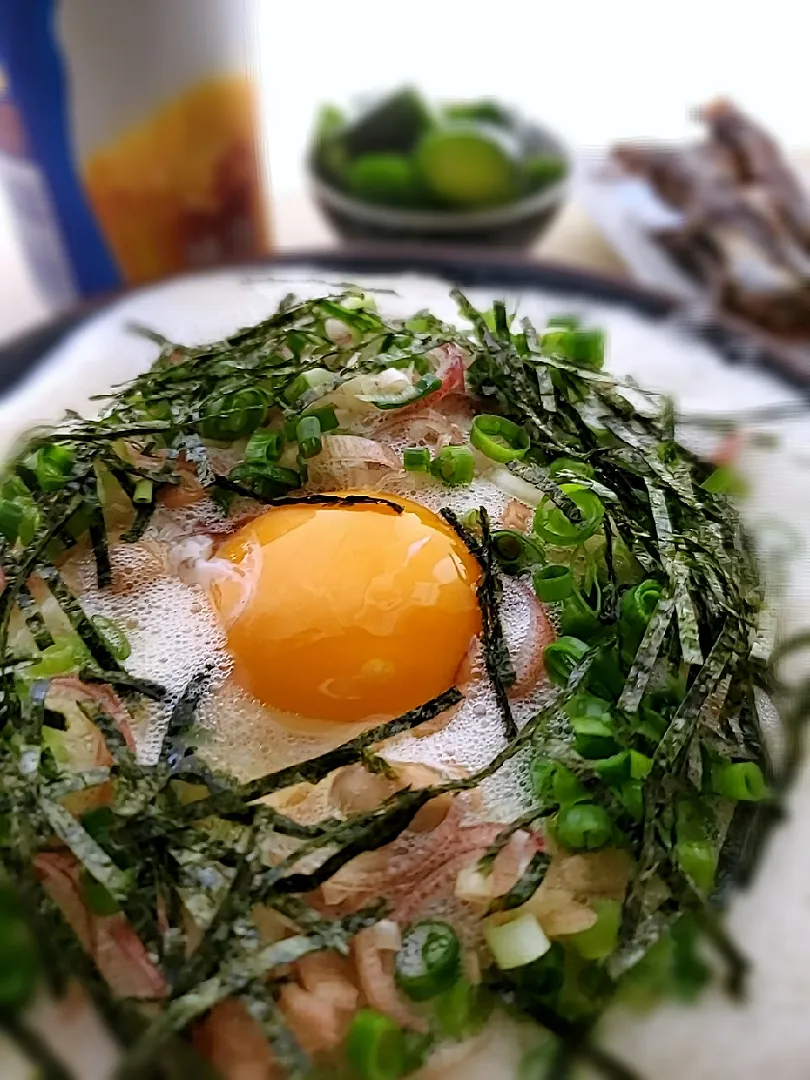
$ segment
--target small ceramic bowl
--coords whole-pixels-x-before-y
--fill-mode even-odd
[[[570,187],[571,161],[569,150],[558,137],[539,125],[530,125],[533,149],[560,156],[567,164],[566,174],[545,188],[503,205],[473,211],[432,209],[426,210],[391,207],[365,202],[341,190],[324,175],[312,153],[307,160],[309,179],[316,202],[339,236],[346,241],[402,242],[523,248],[533,245],[547,229],[566,199]]]

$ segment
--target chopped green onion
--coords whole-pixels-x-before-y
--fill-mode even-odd
[[[501,567],[509,573],[515,574],[527,568],[535,565],[541,557],[541,553],[529,537],[515,530],[503,529],[493,531],[491,537],[494,553]]]
[[[560,686],[566,686],[572,672],[589,650],[588,645],[579,639],[567,636],[562,636],[544,648],[544,664],[547,675],[552,682]]]
[[[528,451],[530,444],[529,436],[523,428],[501,415],[477,415],[473,421],[469,439],[473,446],[490,459],[500,463],[522,459]]]
[[[566,711],[575,734],[575,747],[582,756],[590,759],[609,758],[617,752],[610,703],[590,694],[580,693],[571,698],[566,707]]]
[[[717,864],[717,855],[713,846],[708,839],[679,839],[675,847],[676,856],[679,866],[692,880],[701,892],[708,895],[712,890],[714,886]]]
[[[738,497],[742,497],[747,494],[748,486],[744,478],[735,470],[728,466],[720,466],[712,472],[709,476],[701,485],[704,490],[712,494],[726,494]]]
[[[549,499],[545,499],[536,509],[533,525],[533,531],[548,543],[559,546],[576,546],[582,544],[599,530],[604,518],[604,508],[600,499],[591,491],[579,483],[561,484],[561,491],[569,497],[581,512],[582,521],[575,524]]]
[[[282,396],[287,404],[293,404],[309,392],[315,390],[322,390],[326,392],[327,387],[331,389],[335,382],[335,377],[327,368],[312,368],[296,377],[285,389]]]
[[[479,537],[481,533],[481,516],[479,508],[473,507],[462,514],[460,518],[461,523],[465,529]]]
[[[570,596],[565,600],[561,616],[560,629],[564,635],[570,635],[584,640],[588,640],[601,633],[603,628],[596,613],[584,599],[578,589],[574,590]]]
[[[382,410],[402,408],[431,394],[440,389],[443,381],[433,373],[426,373],[415,384],[396,394],[382,395],[361,395],[359,399],[369,402]]]
[[[451,486],[456,486],[470,483],[474,475],[474,458],[470,449],[465,446],[445,446],[432,461],[430,467],[431,475]]]
[[[539,800],[546,805],[566,806],[580,801],[588,801],[589,797],[586,789],[574,772],[560,763],[540,758],[533,761],[531,767],[532,786]]]
[[[739,762],[715,765],[711,771],[711,786],[714,791],[730,800],[739,801],[760,801],[767,796],[768,790],[761,768],[755,762]]]
[[[88,654],[80,639],[71,635],[67,637],[60,637],[51,645],[41,651],[35,663],[25,669],[24,676],[27,680],[49,677],[79,670],[88,660]]]
[[[587,678],[587,687],[598,697],[618,701],[623,689],[625,681],[625,673],[622,668],[617,650],[613,647],[604,647],[599,649],[590,667]]]
[[[647,579],[628,591],[622,596],[620,615],[620,632],[625,650],[634,655],[640,644],[647,626],[659,603],[663,594],[663,586],[653,579]]]
[[[612,787],[618,787],[630,777],[630,768],[629,751],[623,750],[593,762],[594,771]]]
[[[569,474],[589,479],[594,477],[594,468],[585,462],[566,457],[560,457],[551,462],[548,468],[548,475],[555,479],[562,474]]]
[[[39,487],[46,492],[54,492],[62,489],[72,473],[74,461],[74,455],[68,448],[60,444],[50,444],[39,448],[36,453],[33,467]]]
[[[375,297],[371,293],[361,292],[345,297],[342,302],[344,308],[350,311],[357,311],[362,310],[376,312],[377,308]]]
[[[636,750],[630,750],[630,774],[633,779],[642,780],[648,775],[652,768],[652,759],[648,756]]]
[[[541,958],[552,947],[535,916],[527,911],[515,918],[497,925],[490,920],[484,921],[484,936],[497,965],[501,970],[509,970],[523,966]]]
[[[0,533],[10,544],[14,544],[18,539],[24,544],[30,543],[36,531],[39,515],[35,505],[30,499],[5,499],[0,502]]]
[[[245,449],[245,462],[252,465],[262,465],[278,461],[286,443],[286,438],[283,430],[271,430],[263,429],[253,433]]]
[[[307,459],[321,453],[323,446],[321,436],[321,428],[319,420],[313,416],[309,415],[303,417],[298,423],[296,429],[296,439],[298,443],[300,456]]]
[[[414,1001],[426,1001],[448,989],[458,978],[460,966],[460,943],[457,935],[449,924],[436,920],[426,920],[411,927],[403,937],[402,945],[396,956],[396,980],[399,987]]]
[[[153,501],[154,491],[153,481],[147,478],[142,478],[137,481],[132,497],[132,502],[138,504],[148,504]]]
[[[334,406],[330,405],[325,405],[306,409],[298,416],[287,420],[282,430],[286,442],[296,441],[296,431],[298,423],[301,419],[308,417],[314,417],[320,422],[322,434],[335,430],[340,426]]]
[[[403,452],[403,466],[406,471],[415,472],[426,472],[429,470],[431,458],[429,449],[422,447],[408,447]]]
[[[613,824],[610,816],[604,808],[592,803],[578,803],[561,807],[556,819],[556,835],[560,844],[569,851],[598,850],[608,844],[613,834]]]
[[[581,320],[578,316],[571,314],[560,313],[550,316],[547,320],[547,327],[553,327],[573,330],[577,329],[580,325]]]
[[[544,355],[559,356],[577,365],[597,370],[603,368],[605,357],[605,333],[599,329],[588,330],[553,327],[542,334],[540,342]]]
[[[643,783],[639,780],[631,779],[625,781],[620,787],[618,792],[619,798],[624,807],[633,818],[637,821],[641,821],[644,815],[644,790]]]
[[[613,899],[603,898],[596,898],[590,901],[590,905],[597,915],[597,920],[590,928],[568,936],[566,940],[583,958],[593,961],[603,960],[613,952],[617,944],[622,918],[622,902]]]
[[[201,434],[206,438],[219,442],[232,442],[250,434],[264,422],[267,413],[268,401],[266,394],[258,388],[246,388],[212,399],[205,408],[200,426]]]
[[[441,1035],[461,1041],[475,1034],[483,1027],[492,1011],[492,998],[481,984],[475,985],[462,978],[458,978],[450,988],[435,999],[434,1012]]]
[[[294,470],[269,464],[262,466],[250,465],[244,462],[232,469],[228,478],[237,483],[247,483],[256,493],[261,498],[272,499],[283,495],[299,487],[302,481],[301,474]]]
[[[326,433],[335,430],[340,426],[334,405],[324,405],[305,410],[303,417],[314,417],[319,421],[322,433]]]
[[[126,660],[131,655],[131,646],[127,637],[118,624],[108,617],[97,615],[91,617],[91,620],[103,638],[113,656],[120,661]]]
[[[539,600],[545,603],[550,603],[563,600],[570,596],[574,588],[574,580],[570,568],[557,564],[549,564],[536,570],[532,576],[532,580],[535,592]]]
[[[396,1080],[404,1074],[406,1067],[406,1049],[403,1031],[395,1022],[383,1014],[372,1009],[362,1009],[354,1015],[346,1040],[346,1052],[349,1060],[359,1074],[361,1080]]]

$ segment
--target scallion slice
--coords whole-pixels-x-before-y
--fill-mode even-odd
[[[200,431],[203,436],[217,442],[232,442],[250,434],[264,422],[268,407],[267,395],[258,388],[247,387],[233,393],[213,398],[206,407],[200,426]]]
[[[106,616],[97,615],[91,617],[94,625],[103,638],[113,656],[120,661],[126,660],[131,652],[131,645],[125,633],[117,623]]]
[[[430,452],[426,447],[408,447],[403,452],[403,466],[406,471],[415,472],[426,472],[429,470],[431,461]]]
[[[367,401],[382,410],[401,408],[414,402],[418,401],[440,389],[442,385],[442,379],[432,373],[424,375],[409,388],[397,394],[381,395],[359,395],[360,400]]]
[[[714,791],[731,800],[738,801],[761,801],[767,794],[767,785],[761,769],[755,762],[746,762],[727,763],[715,766],[711,771],[711,786]]]
[[[354,1015],[346,1040],[346,1055],[363,1080],[396,1080],[404,1074],[406,1067],[406,1045],[403,1031],[392,1019],[373,1009],[362,1009]]]
[[[556,837],[561,846],[570,851],[597,850],[608,845],[613,833],[612,821],[608,812],[602,807],[593,803],[577,803],[560,808],[556,821]]]
[[[452,986],[435,1000],[434,1007],[437,1022],[441,1035],[458,1040],[469,1038],[482,1028],[492,1011],[492,998],[481,984],[473,984],[462,978],[458,978]]]
[[[492,546],[496,557],[501,567],[510,574],[516,574],[528,568],[536,565],[542,558],[542,553],[535,543],[526,535],[516,530],[507,529],[496,530],[491,534]]]
[[[488,920],[484,925],[484,936],[498,966],[503,970],[509,970],[529,964],[543,956],[550,949],[551,945],[535,916],[527,911],[505,923],[495,924]]]
[[[573,575],[568,567],[557,564],[549,564],[536,570],[532,578],[535,593],[540,601],[546,603],[551,603],[564,600],[573,593],[574,585]]]
[[[316,367],[302,373],[290,382],[283,392],[283,397],[286,402],[291,405],[298,401],[306,394],[314,390],[322,390],[326,392],[327,388],[331,388],[335,382],[335,377],[328,369]]]
[[[679,838],[675,848],[675,852],[678,864],[700,890],[707,895],[712,891],[714,886],[717,866],[717,854],[713,845],[708,839],[699,839]]]
[[[296,425],[296,439],[301,457],[307,459],[315,456],[321,452],[323,447],[321,436],[321,425],[316,416],[306,415]]]
[[[399,987],[414,1001],[423,1001],[431,999],[449,988],[459,976],[460,946],[458,937],[453,928],[445,922],[434,920],[426,920],[411,927],[403,937],[402,945],[396,956],[396,980]]]
[[[40,488],[46,492],[54,492],[62,489],[72,473],[74,461],[74,454],[66,447],[59,444],[49,444],[39,448],[35,455],[33,468]]]
[[[548,475],[555,479],[559,476],[567,474],[573,476],[580,476],[587,479],[593,478],[594,474],[594,470],[592,466],[585,462],[566,457],[560,457],[551,462],[548,468]]]
[[[132,502],[136,504],[148,504],[152,503],[154,495],[154,485],[152,480],[144,477],[137,481],[132,497]]]
[[[270,430],[264,429],[253,433],[246,447],[244,461],[252,465],[262,465],[276,462],[280,457],[286,442],[285,433],[281,430]]]
[[[597,370],[603,368],[605,356],[605,333],[597,329],[573,329],[556,326],[548,329],[543,333],[540,342],[543,353],[549,356],[558,356],[574,364]]]
[[[530,442],[527,432],[517,424],[499,415],[484,414],[476,416],[473,421],[470,436],[472,445],[491,460],[501,463],[522,459],[528,451]]]
[[[475,469],[474,457],[471,450],[465,446],[445,446],[432,461],[430,467],[430,474],[452,487],[470,483],[473,478]]]
[[[604,898],[595,898],[589,903],[597,915],[596,922],[589,928],[568,936],[567,942],[574,947],[581,956],[588,960],[596,961],[603,960],[612,953],[617,944],[622,918],[622,903],[614,899]]]
[[[600,499],[591,491],[579,483],[561,484],[561,491],[570,498],[581,512],[582,521],[575,524],[547,498],[537,507],[533,524],[533,531],[543,540],[556,546],[577,546],[582,544],[601,528],[604,517],[604,508]]]
[[[562,636],[547,646],[544,651],[544,666],[549,679],[557,685],[565,686],[572,672],[588,651],[588,645],[576,637]]]
[[[301,474],[294,470],[270,464],[263,466],[250,465],[244,462],[232,469],[229,475],[229,479],[237,483],[246,483],[261,498],[276,498],[300,487],[302,480]]]

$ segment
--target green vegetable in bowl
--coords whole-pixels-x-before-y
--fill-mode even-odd
[[[368,153],[357,158],[346,168],[346,185],[353,194],[368,202],[386,205],[398,205],[407,206],[416,204],[419,200],[419,186],[415,168],[411,159],[405,155],[392,153]]]
[[[451,103],[433,108],[414,90],[406,87],[369,103],[352,117],[331,104],[320,109],[313,137],[313,162],[320,175],[354,197],[370,204],[402,208],[467,211],[506,204],[556,184],[566,174],[566,161],[538,131],[508,108],[493,100]]]
[[[353,158],[366,154],[379,153],[409,153],[428,130],[432,122],[429,109],[420,95],[409,87],[374,102],[344,127],[343,138],[347,153]]]
[[[417,151],[418,166],[428,188],[443,202],[450,206],[481,207],[503,203],[514,197],[518,188],[518,150],[501,131],[480,126],[459,125],[445,128],[437,128],[425,137]]]
[[[515,119],[512,113],[496,101],[489,99],[484,100],[451,102],[443,106],[442,113],[447,120],[453,122],[475,122],[498,125],[507,128],[513,126]]]
[[[524,181],[528,190],[533,191],[541,190],[562,179],[566,173],[565,162],[558,156],[551,154],[537,154],[525,160],[523,165]]]

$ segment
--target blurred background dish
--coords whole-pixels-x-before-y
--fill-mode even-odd
[[[718,99],[695,112],[705,129],[704,137],[686,144],[642,140],[617,143],[605,155],[598,153],[584,157],[580,164],[578,189],[591,215],[622,255],[638,281],[668,290],[691,306],[733,317],[748,334],[792,356],[794,364],[810,372],[810,198],[803,177],[771,133],[729,99]]]
[[[345,112],[333,104],[321,107],[306,163],[316,201],[341,236],[353,240],[398,240],[523,247],[535,241],[553,219],[567,194],[570,156],[559,137],[505,105],[490,99],[431,104],[414,88],[403,87]]]

